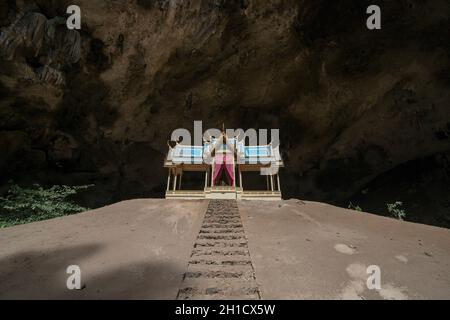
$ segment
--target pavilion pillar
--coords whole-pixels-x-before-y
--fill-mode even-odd
[[[236,166],[234,162],[233,164],[233,176],[234,174],[233,181],[233,186],[236,190],[237,188],[237,175]]]
[[[269,175],[266,175],[266,190],[268,191],[270,189],[269,184]]]
[[[167,187],[166,191],[167,193],[170,189],[170,182],[171,178],[170,180],[171,176],[171,170],[169,167],[169,170],[167,182]]]
[[[274,190],[274,182],[273,175],[270,175],[270,179],[271,189],[272,193]]]
[[[205,173],[205,191],[207,189],[208,185],[208,168]]]
[[[213,160],[211,167],[211,188],[214,187],[214,162]]]
[[[243,183],[242,176],[242,172],[239,166],[239,177],[240,187],[242,191],[243,189]]]
[[[175,171],[174,177],[175,175],[174,180],[173,187],[173,191],[176,191],[177,183],[177,176],[178,176],[176,172]]]
[[[183,172],[180,173],[179,185],[178,189],[181,190],[182,184],[182,182]]]
[[[278,187],[278,191],[281,192],[281,187],[279,174],[277,174],[277,181]]]

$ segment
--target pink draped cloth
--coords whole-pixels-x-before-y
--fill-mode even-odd
[[[220,184],[220,179],[225,171],[225,176],[229,185],[234,187],[235,185],[234,159],[234,156],[231,154],[218,154],[215,156],[214,171],[214,176],[213,178],[215,186]]]

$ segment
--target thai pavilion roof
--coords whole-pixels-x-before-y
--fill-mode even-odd
[[[184,163],[197,164],[203,164],[205,163],[204,159],[213,157],[218,151],[222,153],[225,152],[234,153],[239,163],[256,163],[260,160],[262,160],[266,163],[278,163],[281,167],[283,164],[279,150],[279,146],[274,148],[272,144],[259,146],[245,146],[244,140],[239,141],[238,138],[228,138],[224,132],[219,138],[210,138],[209,141],[204,141],[203,146],[199,146],[185,145],[178,143],[173,147],[169,146],[169,150],[166,161],[175,165]]]

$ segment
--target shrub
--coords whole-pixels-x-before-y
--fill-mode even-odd
[[[17,185],[12,185],[5,196],[0,198],[0,228],[2,228],[31,222],[44,220],[76,213],[79,213],[90,209],[79,206],[66,198],[71,195],[76,194],[78,191],[88,189],[91,186],[55,186],[45,189],[39,185],[35,185],[31,188],[23,188]]]
[[[356,205],[354,205],[351,201],[348,206],[348,209],[357,211],[362,212],[363,212],[363,210],[360,206]]]
[[[405,211],[402,207],[404,202],[398,201],[392,204],[387,204],[387,209],[390,214],[395,218],[399,220],[404,220],[404,219],[406,216],[407,215]]]

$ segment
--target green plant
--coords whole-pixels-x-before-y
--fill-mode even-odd
[[[31,188],[23,188],[17,185],[12,185],[5,196],[0,198],[0,228],[2,228],[31,222],[44,220],[85,211],[90,209],[80,206],[67,199],[70,195],[74,195],[79,191],[89,188],[91,186],[53,186],[49,188],[44,188],[39,185],[35,185]]]
[[[398,201],[392,204],[387,204],[387,209],[390,214],[395,218],[399,220],[404,220],[404,219],[406,216],[407,215],[405,210],[402,207],[404,202]]]
[[[362,212],[363,212],[363,210],[360,206],[356,205],[354,205],[351,201],[348,206],[348,209],[357,211]]]

